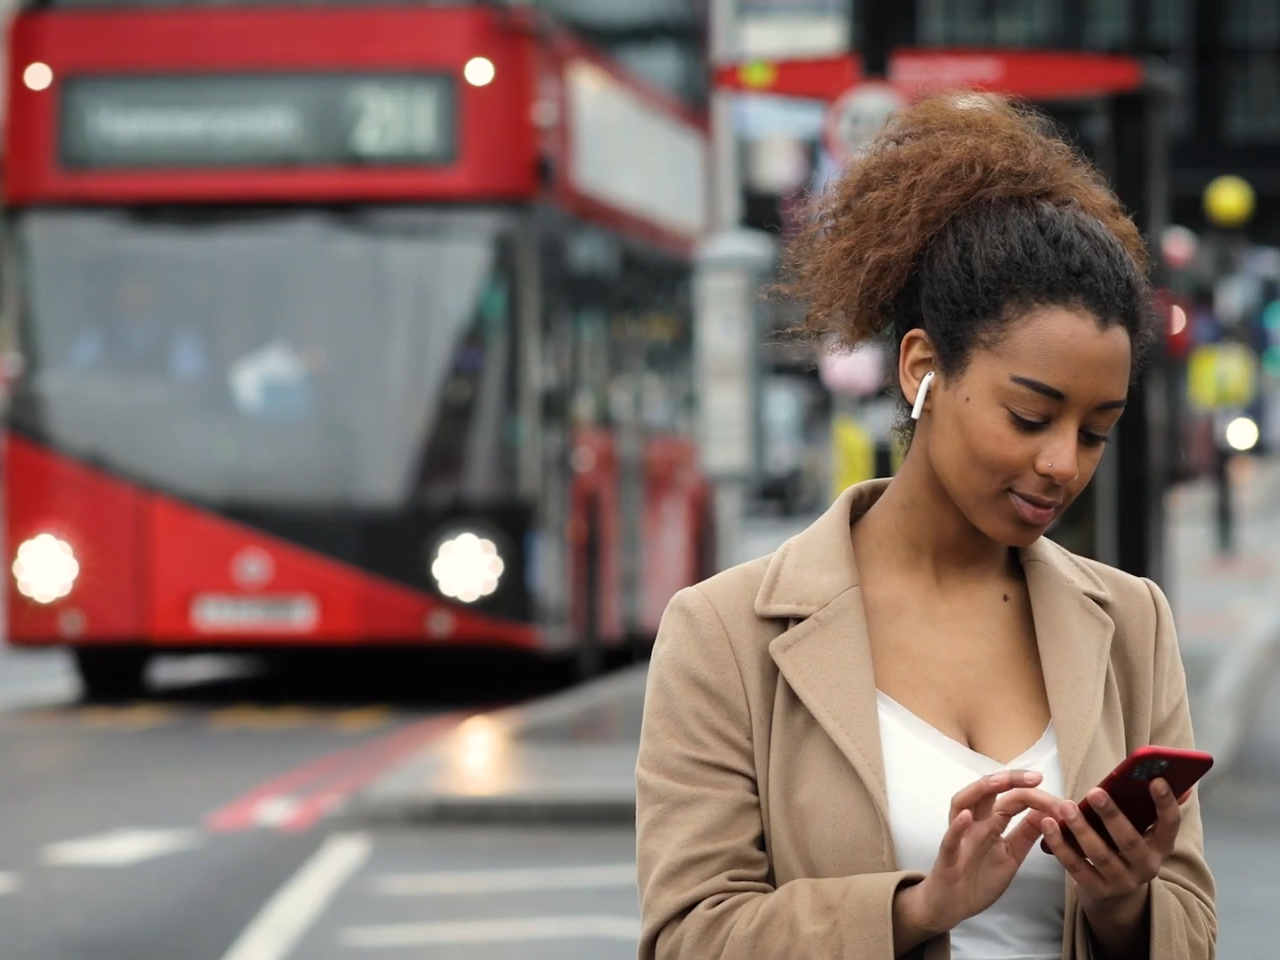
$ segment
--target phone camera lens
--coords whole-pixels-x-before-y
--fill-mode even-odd
[[[1169,768],[1169,761],[1161,758],[1151,758],[1137,765],[1132,774],[1132,778],[1136,780],[1149,780],[1164,773]]]

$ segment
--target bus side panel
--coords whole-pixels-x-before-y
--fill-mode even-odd
[[[9,433],[5,443],[6,470],[5,563],[10,643],[22,645],[104,641],[131,642],[143,636],[140,586],[143,510],[143,496],[136,488]],[[70,544],[80,567],[69,596],[44,605],[21,595],[9,570],[20,544],[45,532]]]
[[[696,450],[690,442],[681,437],[651,437],[645,451],[645,491],[643,533],[643,578],[640,629],[654,635],[667,604],[677,591],[698,581],[704,572],[700,569],[700,551],[705,503],[705,483],[698,472]]]
[[[576,432],[573,443],[573,468],[575,473],[569,494],[569,520],[567,538],[570,550],[571,622],[578,642],[592,633],[607,644],[615,644],[623,640],[622,588],[618,558],[620,546],[617,461],[613,435],[607,430],[586,428]]]

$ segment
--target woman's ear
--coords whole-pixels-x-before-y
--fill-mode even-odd
[[[933,372],[935,376],[931,385],[933,390],[937,389],[939,372],[936,366],[936,353],[926,333],[920,329],[913,329],[905,335],[900,346],[898,370],[900,389],[908,404],[914,404],[927,374]]]

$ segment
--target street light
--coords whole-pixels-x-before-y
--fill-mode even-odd
[[[1254,420],[1246,416],[1239,416],[1228,423],[1225,430],[1225,440],[1231,448],[1242,453],[1253,449],[1257,444],[1260,438],[1260,429]]]

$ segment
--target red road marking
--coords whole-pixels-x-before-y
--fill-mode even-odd
[[[319,759],[270,780],[209,814],[204,827],[213,833],[242,832],[260,827],[259,812],[265,804],[292,799],[297,804],[282,821],[278,828],[295,832],[305,831],[334,807],[405,756],[451,730],[471,713],[457,712],[421,721],[379,738]]]

